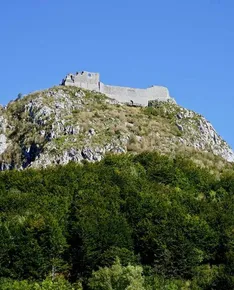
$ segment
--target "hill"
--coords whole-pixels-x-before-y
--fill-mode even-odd
[[[161,102],[157,101],[151,102],[150,107],[144,107],[121,103],[100,93],[89,91],[75,87],[58,86],[50,89],[33,93],[11,102],[5,107],[1,107],[0,112],[0,170],[15,169],[32,167],[37,168],[55,164],[66,164],[70,161],[81,162],[85,160],[92,162],[99,161],[108,153],[139,153],[145,151],[156,151],[173,156],[179,153],[191,158],[202,166],[221,168],[228,162],[234,162],[234,153],[228,145],[217,133],[211,124],[202,116],[190,110],[184,108],[172,102]]]
[[[122,103],[103,94],[75,87],[58,86],[50,89],[36,92],[15,100],[0,109],[0,212],[0,290],[110,290],[167,290],[191,290],[234,289],[233,276],[234,255],[233,242],[233,206],[234,174],[233,167],[234,153],[228,145],[217,133],[213,127],[203,116],[182,107],[171,101],[151,101],[147,107],[133,103]]]

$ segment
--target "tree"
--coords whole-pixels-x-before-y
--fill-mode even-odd
[[[125,267],[122,266],[118,257],[115,262],[111,267],[107,267],[101,268],[97,271],[93,272],[92,276],[89,280],[89,285],[90,289],[95,290],[145,290],[144,283],[144,278],[142,274],[143,270],[142,266],[135,266],[129,265]]]

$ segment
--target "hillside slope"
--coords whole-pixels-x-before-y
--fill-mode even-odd
[[[226,161],[234,162],[234,153],[228,145],[217,133],[211,124],[202,116],[192,111],[183,108],[173,103],[153,102],[151,107],[136,107],[120,103],[99,93],[87,91],[74,87],[59,86],[50,89],[33,93],[22,98],[11,102],[5,107],[0,107],[0,169],[4,170],[13,168],[44,167],[54,164],[66,164],[70,161],[82,162],[82,160],[95,161],[101,160],[106,153],[118,153],[150,151],[154,150],[168,154],[182,153],[190,156],[195,160],[201,163],[213,162],[222,164]]]

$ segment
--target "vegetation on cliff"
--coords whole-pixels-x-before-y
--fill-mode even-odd
[[[52,164],[66,164],[70,161],[82,162],[82,160],[99,161],[108,153],[140,153],[146,151],[156,151],[166,154],[174,155],[179,152],[191,158],[196,162],[205,167],[223,168],[226,161],[234,161],[234,153],[228,145],[217,133],[210,123],[200,115],[169,102],[151,102],[151,107],[136,107],[122,104],[99,93],[84,90],[74,87],[66,87],[61,86],[46,90],[37,92],[11,102],[4,108],[0,109],[0,170],[32,167],[36,168],[45,167]]]
[[[6,171],[0,173],[0,277],[0,288],[4,290],[51,289],[96,289],[102,290],[147,289],[234,289],[233,267],[234,263],[233,231],[234,219],[234,171],[232,167],[227,168],[217,176],[207,169],[199,167],[191,161],[180,156],[170,157],[160,155],[156,153],[143,153],[139,155],[108,155],[100,162],[80,165],[74,163],[40,170],[30,169],[23,171]]]

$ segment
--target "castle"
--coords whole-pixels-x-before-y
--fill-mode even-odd
[[[165,101],[163,102],[170,101],[175,102],[173,98],[170,97],[169,92],[167,88],[162,86],[154,86],[144,89],[115,86],[106,85],[100,82],[100,77],[99,73],[95,73],[83,71],[84,72],[78,72],[74,74],[69,74],[62,80],[61,85],[70,86],[74,86],[82,88],[99,92],[104,94],[111,98],[115,99],[120,102],[124,103],[128,103],[137,104],[144,106],[148,106],[148,102],[152,100]]]

